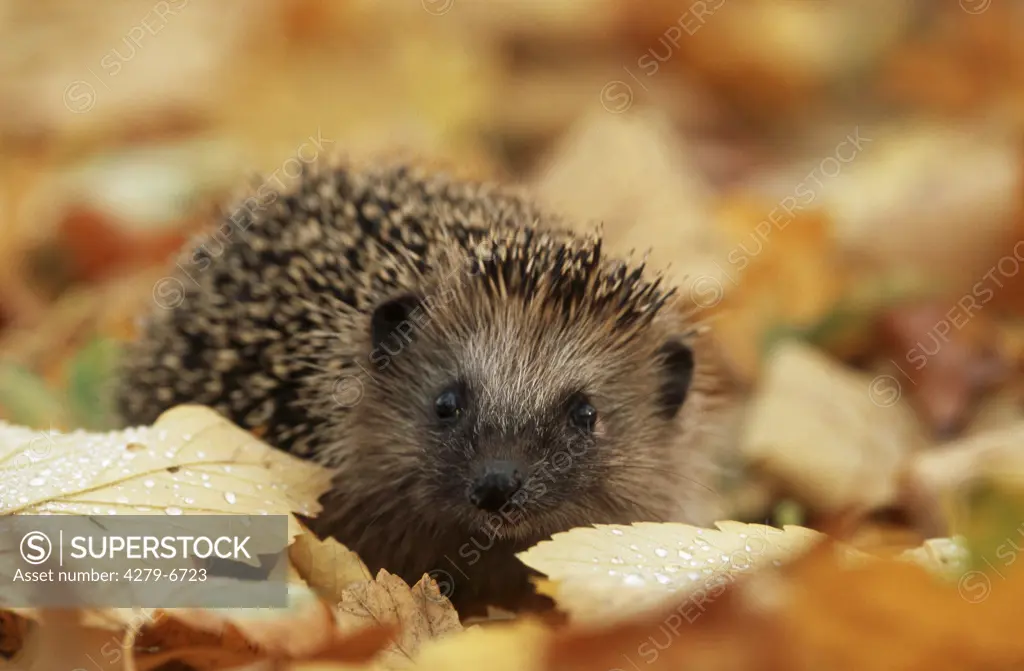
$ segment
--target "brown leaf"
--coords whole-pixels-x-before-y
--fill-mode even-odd
[[[554,636],[547,669],[628,668],[663,669],[696,668],[725,668],[737,670],[904,669],[958,670],[965,668],[1013,668],[1024,659],[1024,641],[1011,633],[1017,625],[1008,608],[1024,595],[1024,572],[1016,570],[979,602],[969,602],[954,583],[938,581],[919,566],[896,560],[844,563],[823,544],[786,570],[755,575],[749,581],[728,587],[706,609],[694,610],[689,602],[627,624],[587,631],[570,631]]]
[[[1018,491],[1024,479],[1024,422],[1018,422],[1011,426],[984,432],[917,455],[907,464],[903,496],[921,526],[931,533],[940,534],[949,533],[953,516],[958,512],[955,506],[972,485],[984,483],[997,483]]]
[[[360,664],[380,653],[394,636],[394,629],[388,626],[370,626],[351,633],[342,631],[331,607],[300,586],[292,585],[288,609],[224,610],[179,609],[158,612],[154,625],[143,628],[132,640],[137,649],[134,661],[137,671],[154,671],[170,661],[187,664],[199,671],[214,671],[236,665],[264,660],[319,660]]]
[[[754,397],[741,447],[747,458],[784,488],[824,513],[871,510],[894,503],[898,489],[898,479],[906,457],[925,444],[911,412],[900,404],[898,391],[884,386],[890,380],[859,375],[806,345],[788,341],[776,347],[767,363],[763,379]]]
[[[192,631],[213,635],[225,649],[240,651],[250,648],[263,655],[284,658],[307,658],[329,647],[339,634],[331,608],[303,585],[289,584],[288,609],[174,609],[166,611],[170,619],[183,623]],[[214,640],[200,635],[198,642],[205,644]],[[181,628],[171,629],[173,635],[182,632]]]
[[[979,397],[999,381],[1006,369],[1006,363],[998,359],[996,326],[988,315],[964,309],[964,301],[953,298],[946,302],[933,302],[901,307],[884,314],[880,322],[880,331],[889,360],[896,369],[892,372],[931,430],[939,437],[950,437],[961,430],[969,418],[969,413]],[[966,304],[980,310],[974,296],[968,295],[970,302]]]
[[[289,548],[289,559],[301,579],[322,598],[331,603],[341,603],[345,590],[354,584],[373,580],[373,576],[357,554],[350,550],[333,538],[319,539],[310,531],[303,526],[303,531]]]
[[[776,202],[734,195],[722,205],[718,218],[720,226],[729,238],[730,246],[721,264],[725,277],[713,287],[695,284],[691,296],[697,304],[709,307],[716,316],[712,322],[715,334],[738,373],[747,381],[753,381],[759,375],[766,338],[777,328],[806,329],[814,326],[836,307],[842,297],[847,285],[846,273],[833,245],[831,220],[821,211],[798,211],[789,213]]]
[[[126,660],[124,644],[125,632],[90,625],[83,616],[83,612],[75,610],[43,610],[34,615],[34,620],[25,633],[23,645],[12,659],[13,666],[20,671],[49,671],[56,669],[99,668],[121,669]]]
[[[426,575],[411,588],[400,578],[382,569],[373,581],[353,584],[344,591],[337,610],[338,625],[343,632],[351,632],[371,624],[399,628],[400,634],[381,656],[381,663],[388,668],[401,668],[409,664],[425,642],[462,630],[458,615],[446,597],[442,596],[435,582]]]

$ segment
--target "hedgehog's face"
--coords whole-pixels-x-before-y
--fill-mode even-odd
[[[667,516],[672,479],[685,480],[670,452],[679,448],[682,409],[691,390],[694,367],[693,352],[674,329],[654,322],[627,337],[606,333],[584,321],[560,325],[514,301],[483,314],[478,308],[447,306],[443,314],[432,312],[401,340],[395,337],[417,308],[417,300],[406,297],[381,304],[374,314],[372,327],[375,352],[389,352],[376,402],[388,405],[388,418],[397,413],[408,423],[400,431],[377,429],[390,443],[377,448],[414,456],[422,482],[411,489],[424,499],[414,502],[416,512],[433,517],[436,524],[455,523],[472,533],[522,540],[581,525],[657,519]]]

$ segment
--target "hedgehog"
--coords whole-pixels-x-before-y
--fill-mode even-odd
[[[188,246],[170,280],[181,291],[142,320],[138,338],[126,347],[117,380],[115,404],[125,425],[151,424],[164,410],[181,403],[204,403],[276,447],[331,468],[335,479],[311,528],[322,537],[332,536],[357,553],[372,571],[384,568],[412,584],[426,574],[435,578],[463,616],[490,605],[515,609],[542,607],[543,599],[532,592],[529,571],[514,555],[557,532],[584,525],[661,521],[707,524],[721,508],[715,478],[726,450],[730,390],[705,328],[660,274],[647,272],[643,263],[607,255],[598,229],[585,234],[534,203],[525,190],[457,178],[405,164],[369,168],[337,163],[304,170],[294,185],[276,192],[264,188],[220,216],[219,225]]]

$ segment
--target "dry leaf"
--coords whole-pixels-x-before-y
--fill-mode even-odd
[[[426,643],[412,666],[416,671],[447,671],[451,669],[486,669],[490,671],[519,671],[542,668],[546,641],[550,635],[549,629],[537,621],[526,619],[502,626],[472,627],[461,634]]]
[[[711,192],[703,177],[680,146],[683,141],[672,128],[669,119],[652,110],[635,116],[609,114],[603,110],[598,110],[579,121],[535,179],[535,190],[540,200],[553,210],[564,214],[581,231],[592,232],[596,223],[602,224],[602,234],[609,249],[617,254],[648,253],[651,268],[665,272],[670,279],[686,288],[695,278],[709,277],[721,282],[721,271],[712,259],[724,249],[725,242],[711,225]]]
[[[310,657],[330,647],[340,636],[331,608],[304,585],[289,583],[288,609],[174,609],[166,611],[170,620],[185,624],[189,630],[206,634],[195,637],[198,643],[209,641],[211,646],[218,645],[225,651],[242,654],[249,649],[255,659],[257,655],[292,659]],[[168,635],[167,628],[172,627],[171,632],[181,631],[180,626],[166,624],[154,634],[161,639]]]
[[[730,246],[722,256],[720,266],[724,277],[717,283],[710,279],[697,280],[690,295],[695,304],[713,310],[716,316],[712,323],[715,335],[736,371],[749,383],[758,377],[767,339],[778,329],[808,329],[818,324],[838,305],[846,289],[845,271],[832,242],[831,220],[821,211],[804,211],[784,202],[733,196],[724,202],[718,214],[719,225],[728,238]]]
[[[640,523],[629,526],[613,525],[579,528],[558,534],[517,555],[524,563],[547,576],[559,607],[569,612],[573,620],[586,622],[605,621],[655,609],[666,601],[687,594],[698,596],[716,593],[739,576],[760,567],[774,565],[792,557],[823,538],[819,533],[800,527],[776,528],[732,522],[717,522],[718,529],[702,529],[687,525],[667,523]]]
[[[1015,571],[977,600],[959,584],[938,581],[920,567],[904,561],[884,560],[849,564],[823,544],[782,571],[757,574],[747,581],[728,587],[705,611],[693,611],[686,602],[628,623],[555,635],[548,668],[560,671],[580,669],[726,669],[758,671],[764,669],[810,670],[831,669],[921,669],[959,671],[965,668],[1015,669],[1024,659],[1024,641],[1017,635],[1019,603],[1024,593],[1024,571]]]
[[[332,660],[336,662],[362,663],[381,652],[394,637],[394,630],[388,626],[370,626],[351,633],[342,631],[333,609],[302,584],[292,583],[289,587],[289,606],[285,609],[177,609],[156,612],[155,623],[142,629],[129,639],[137,646],[133,671],[153,671],[172,661],[190,666],[198,671],[214,671],[236,665],[264,660]]]
[[[924,442],[911,413],[900,403],[900,390],[894,379],[886,377],[869,378],[854,373],[806,345],[789,341],[779,344],[766,363],[764,377],[754,396],[741,448],[750,461],[804,501],[825,512],[868,511],[891,503],[896,499],[899,475],[905,459]]]
[[[425,642],[462,630],[458,615],[446,597],[442,596],[435,582],[426,575],[411,588],[400,578],[382,569],[373,581],[354,584],[344,590],[337,611],[339,628],[346,633],[371,625],[397,627],[401,633],[381,656],[381,664],[388,668],[402,668],[407,666]]]
[[[333,603],[341,603],[344,590],[356,583],[372,581],[373,576],[357,554],[350,550],[333,538],[319,539],[308,529],[303,528],[303,532],[297,537],[289,548],[289,559],[301,579],[324,600]]]
[[[259,659],[254,645],[250,644],[233,628],[219,635],[193,628],[180,619],[170,617],[171,611],[161,611],[157,616],[153,624],[141,630],[129,630],[126,645],[135,649],[126,664],[126,671],[154,671],[171,662],[185,664],[196,671],[212,671],[236,666]]]
[[[43,610],[36,614],[24,634],[21,646],[11,659],[11,667],[20,671],[51,671],[55,669],[104,668],[121,669],[125,661],[124,646],[125,632],[89,625],[79,610]],[[7,668],[1,664],[0,668]]]
[[[1018,209],[1023,167],[1012,131],[995,126],[957,126],[917,122],[874,128],[861,128],[861,135],[871,139],[835,179],[824,180],[820,201],[834,217],[836,238],[841,249],[862,259],[866,267],[881,275],[918,272],[935,286],[969,287],[982,278],[999,258],[1011,252],[1014,238],[1010,238]]]
[[[318,497],[331,486],[328,470],[269,447],[209,409],[198,406],[181,406],[164,413],[152,427],[142,427],[106,434],[48,434],[0,424],[0,479],[5,485],[0,503],[0,513],[9,514],[256,514],[319,513]],[[292,520],[292,534],[301,531]]]
[[[211,410],[197,406],[181,406],[162,415],[154,425],[105,434],[39,432],[6,424],[0,425],[0,480],[4,485],[0,511],[7,514],[259,514],[288,514],[293,533],[300,533],[300,526],[289,513],[297,511],[312,515],[319,511],[318,496],[329,487],[330,475],[324,468],[298,459],[258,441]],[[130,625],[138,619],[132,609],[112,609],[100,611],[86,610],[79,613],[84,628],[121,636],[139,629]],[[327,612],[325,629],[332,630],[333,618]],[[169,585],[166,589],[181,591],[181,586]],[[193,617],[189,622],[194,627],[201,618]],[[305,625],[304,634],[313,629]],[[302,639],[290,642],[297,646]]]
[[[947,301],[900,307],[881,316],[880,328],[891,363],[898,369],[892,372],[933,432],[940,438],[952,437],[961,430],[969,418],[968,414],[981,394],[994,386],[1006,371],[1007,363],[997,356],[995,323],[985,314],[976,315],[957,305],[958,296]]]
[[[972,485],[990,483],[1003,486],[1013,492],[1024,492],[1024,421],[1011,426],[974,435],[917,455],[908,463],[904,496],[920,525],[935,533],[948,533],[958,506]]]

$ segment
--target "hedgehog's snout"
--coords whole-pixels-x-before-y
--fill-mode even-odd
[[[516,462],[508,461],[490,460],[479,469],[477,477],[472,481],[468,491],[468,496],[470,503],[478,508],[487,512],[497,512],[510,501],[523,485],[523,470]]]

